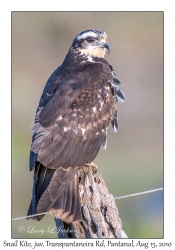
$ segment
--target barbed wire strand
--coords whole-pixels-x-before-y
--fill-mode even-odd
[[[140,195],[145,194],[146,194],[158,191],[163,190],[163,188],[156,188],[158,189],[148,190],[150,191],[145,191],[141,192],[128,195],[117,197],[113,198],[116,200],[117,199],[121,199],[131,197]],[[48,214],[51,212],[42,212],[44,213],[33,214],[35,215],[24,216],[22,217],[12,218],[12,221],[24,219],[31,218],[37,216]]]

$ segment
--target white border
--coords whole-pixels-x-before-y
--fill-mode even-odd
[[[162,241],[175,243],[174,231],[175,217],[174,198],[175,168],[174,164],[175,144],[174,132],[175,124],[175,111],[174,104],[175,96],[174,91],[175,87],[175,65],[174,61],[175,55],[175,45],[174,12],[175,2],[173,1],[124,1],[93,1],[89,0],[83,3],[86,7],[82,8],[82,4],[74,1],[47,1],[35,1],[37,0],[23,1],[8,0],[1,3],[0,24],[0,48],[1,52],[0,61],[1,76],[0,89],[0,111],[1,119],[0,123],[1,129],[0,128],[1,162],[1,176],[0,180],[1,190],[1,203],[0,208],[1,224],[0,228],[1,232],[1,244],[4,239],[11,241],[11,228],[11,206],[10,202],[11,190],[11,159],[10,155],[11,149],[11,137],[10,133],[11,115],[11,11],[50,11],[54,10],[75,11],[89,11],[95,10],[98,11],[150,11],[164,11],[164,18],[165,24],[164,28],[165,46],[164,54],[165,64],[164,68],[165,80],[164,84],[165,88],[164,92],[165,98],[164,122],[165,126],[164,142],[165,178],[165,203],[164,207],[165,211],[164,224],[165,228],[164,239]],[[161,242],[161,240],[143,240],[145,241]],[[124,247],[121,249],[129,249]],[[34,240],[37,241],[41,242],[41,240]]]

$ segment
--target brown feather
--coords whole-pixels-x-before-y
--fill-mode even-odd
[[[66,221],[81,220],[81,211],[79,193],[78,173],[79,169],[87,163],[91,163],[98,153],[102,144],[106,145],[106,132],[111,120],[113,127],[117,127],[116,104],[117,100],[124,99],[124,95],[119,88],[119,83],[114,70],[103,57],[106,50],[102,45],[95,49],[86,48],[79,46],[81,39],[85,39],[87,34],[94,35],[97,40],[103,44],[107,37],[105,32],[93,31],[88,31],[80,34],[73,42],[69,51],[62,65],[55,70],[47,82],[40,100],[38,108],[36,112],[35,122],[32,127],[33,131],[30,159],[30,169],[35,168],[33,187],[33,198],[30,205],[28,214],[38,213],[52,211],[56,217]],[[43,216],[33,218],[40,220]]]

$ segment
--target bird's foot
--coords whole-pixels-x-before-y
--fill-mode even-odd
[[[97,173],[97,169],[98,169],[97,165],[96,165],[92,162],[93,163],[88,163],[84,165],[87,167],[91,167],[92,169],[93,174],[96,174]]]

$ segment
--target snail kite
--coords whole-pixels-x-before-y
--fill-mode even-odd
[[[47,82],[39,102],[34,123],[32,127],[33,134],[30,155],[30,171],[34,170],[32,198],[28,213],[30,215],[52,211],[56,212],[57,217],[67,222],[77,221],[81,220],[81,212],[79,192],[79,185],[78,171],[86,164],[90,164],[98,154],[101,144],[105,149],[107,137],[107,131],[110,121],[114,130],[117,131],[118,127],[117,112],[116,103],[125,99],[123,92],[119,88],[120,82],[117,78],[114,69],[104,58],[106,50],[110,51],[109,44],[106,42],[107,36],[105,32],[94,30],[87,30],[77,35],[72,44],[62,64],[52,74]],[[44,215],[32,217],[32,219],[41,220]]]

